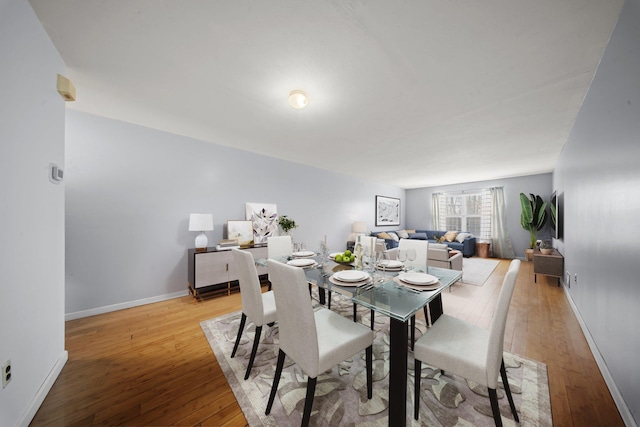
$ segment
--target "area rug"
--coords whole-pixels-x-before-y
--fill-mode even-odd
[[[305,394],[307,377],[290,359],[286,359],[276,398],[270,416],[264,414],[274,374],[278,350],[278,326],[264,327],[260,344],[250,377],[245,382],[244,377],[256,326],[248,322],[235,358],[230,357],[239,324],[240,312],[236,312],[202,322],[201,326],[250,426],[300,426]],[[388,426],[389,321],[387,316],[377,315],[375,321],[373,399],[367,400],[364,352],[318,377],[310,425],[315,426]],[[421,386],[420,421],[413,420],[413,354],[409,352],[409,381],[407,395],[407,426],[483,426],[494,425],[486,389],[449,373],[441,374],[440,370],[423,364]],[[504,359],[515,404],[519,414],[521,426],[552,426],[546,364],[504,352]],[[332,300],[332,309],[348,318],[352,318],[352,305],[346,298],[338,296]],[[503,391],[499,388],[498,393],[504,426],[516,426]],[[359,322],[370,325],[369,310],[358,309]],[[426,325],[417,318],[417,337],[426,330]]]
[[[463,259],[463,274],[461,282],[468,284],[479,286],[482,286],[494,270],[499,265],[499,260],[474,257]]]

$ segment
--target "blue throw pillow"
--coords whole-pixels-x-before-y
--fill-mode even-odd
[[[409,233],[409,239],[426,240],[427,240],[427,236],[426,233]]]

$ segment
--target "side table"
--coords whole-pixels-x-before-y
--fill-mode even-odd
[[[564,265],[563,264],[564,258],[557,250],[553,249],[551,253],[547,255],[541,253],[540,248],[535,248],[533,253],[534,273],[534,282],[537,282],[537,274],[540,274],[558,278],[558,286],[560,286],[560,280],[563,276]]]
[[[478,242],[477,244],[476,242],[476,247],[477,253],[480,258],[487,258],[489,257],[490,249],[490,243],[486,242]]]

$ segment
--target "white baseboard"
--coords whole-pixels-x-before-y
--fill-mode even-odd
[[[148,304],[185,296],[190,293],[186,290],[168,294],[132,301],[106,306],[65,314],[65,321],[77,319],[105,313],[124,309]]]
[[[584,321],[563,280],[563,289],[578,321],[596,362],[598,366],[624,422],[627,427],[638,427],[628,407],[616,385],[600,352]]]
[[[68,353],[65,349],[61,354],[50,372],[23,414],[17,422],[16,426],[28,427],[61,372],[68,359]]]

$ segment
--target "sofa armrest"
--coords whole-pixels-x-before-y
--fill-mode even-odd
[[[463,242],[463,248],[462,252],[465,257],[471,257],[475,255],[476,251],[476,237],[468,237],[470,238],[466,238]]]
[[[458,252],[449,258],[450,268],[451,269],[453,270],[462,271],[463,267],[463,254],[460,252]]]

